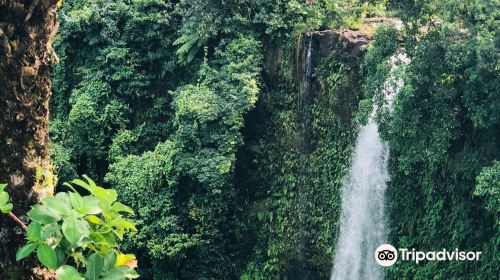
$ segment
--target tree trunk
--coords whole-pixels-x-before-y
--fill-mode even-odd
[[[50,42],[57,29],[55,13],[57,0],[0,0],[0,183],[9,183],[7,190],[11,196],[14,206],[13,212],[26,221],[26,213],[32,204],[38,201],[43,197],[52,194],[55,184],[49,159],[48,140],[48,103],[51,93],[50,66],[55,55],[52,50]],[[0,279],[35,279],[34,264],[30,259],[19,264],[15,262],[15,253],[24,241],[24,233],[7,215],[0,215]]]

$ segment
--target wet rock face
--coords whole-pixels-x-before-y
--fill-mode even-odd
[[[399,19],[390,17],[375,17],[365,19],[360,30],[337,29],[317,31],[304,35],[307,36],[312,33],[313,43],[313,48],[316,54],[313,58],[315,62],[325,58],[343,53],[347,53],[354,56],[358,57],[362,55],[361,50],[363,46],[368,45],[373,38],[373,35],[377,27],[389,24],[394,26],[399,29],[402,27],[402,23]]]
[[[313,49],[316,49],[315,57],[320,58],[325,58],[341,53],[339,52],[348,53],[358,57],[361,53],[361,47],[367,45],[371,41],[372,37],[371,35],[363,33],[359,31],[337,29],[335,30],[331,30],[317,31],[312,33],[313,43]]]
[[[327,112],[335,114],[345,123],[350,123],[354,115],[363,91],[361,87],[362,74],[360,69],[364,54],[363,47],[367,46],[373,38],[372,34],[378,24],[384,21],[377,21],[376,23],[364,24],[362,30],[355,30],[339,29],[316,31],[303,34],[298,40],[295,51],[296,58],[295,62],[294,79],[298,89],[299,116],[303,126],[303,146],[308,148],[301,149],[306,153],[314,148],[315,133],[312,124],[316,116],[311,112],[311,104],[316,104]],[[349,64],[347,68],[340,68],[340,64]],[[333,79],[330,77],[338,77],[339,75],[343,77]]]
[[[354,59],[362,57],[362,48],[370,43],[373,36],[367,32],[343,29],[334,29],[330,30],[316,31],[304,34],[299,40],[296,50],[296,68],[294,72],[295,81],[299,84],[303,80],[306,67],[306,57],[309,41],[311,41],[311,66],[313,69],[320,65],[322,61],[331,57],[349,56]]]

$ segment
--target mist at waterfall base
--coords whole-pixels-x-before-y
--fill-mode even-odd
[[[348,177],[342,191],[342,208],[340,232],[336,249],[333,270],[331,280],[357,280],[361,279],[370,280],[384,279],[384,270],[375,262],[374,251],[378,246],[387,242],[387,233],[385,209],[386,202],[385,195],[389,176],[387,167],[389,155],[389,149],[386,143],[381,139],[377,124],[374,118],[376,107],[374,109],[367,124],[360,127]],[[405,54],[398,54],[391,57],[390,61],[392,68],[383,90],[387,108],[391,110],[392,102],[394,97],[403,85],[403,81],[394,74],[400,63],[408,64],[408,60]]]

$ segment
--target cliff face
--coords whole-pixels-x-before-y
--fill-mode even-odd
[[[372,38],[372,35],[359,31],[338,29],[334,30],[317,31],[312,33],[313,39],[314,39],[317,52],[316,58],[324,58],[344,52],[346,52],[352,55],[357,56],[361,55],[361,48],[369,43]]]
[[[271,221],[260,221],[261,231],[256,239],[264,244],[272,243],[273,247],[269,249],[262,266],[273,266],[276,278],[285,276],[289,279],[326,279],[330,276],[334,250],[336,244],[340,211],[340,192],[351,158],[351,153],[357,130],[353,119],[363,94],[363,74],[361,68],[364,52],[362,48],[370,42],[371,35],[359,31],[339,30],[327,30],[303,34],[296,39],[294,48],[275,49],[265,46],[267,50],[263,92],[255,109],[248,115],[244,133],[246,142],[237,160],[236,185],[248,185],[253,189],[258,186],[259,205],[273,216]]]
[[[310,37],[312,41],[311,44],[312,50],[311,55],[313,67],[319,65],[324,60],[334,56],[343,56],[362,57],[362,47],[368,45],[373,35],[360,31],[341,29],[331,30],[317,31],[303,34],[299,40],[299,42],[295,51],[298,55],[296,60],[297,72],[294,74],[299,76],[305,72],[308,41]],[[296,80],[301,78],[296,76]]]
[[[312,61],[315,66],[319,65],[323,59],[327,59],[333,56],[349,56],[361,58],[363,55],[362,50],[364,46],[368,45],[373,38],[373,34],[376,28],[385,24],[390,24],[400,28],[402,23],[398,18],[381,17],[379,18],[370,18],[365,20],[362,26],[359,30],[341,29],[324,30],[305,33],[299,40],[310,37],[312,38]],[[304,43],[298,43],[296,49],[297,54],[301,53],[303,54],[306,44]],[[304,56],[299,56],[297,62],[298,67],[304,67]]]
[[[298,149],[305,154],[314,151],[316,143],[321,141],[320,136],[315,131],[313,124],[322,116],[318,115],[319,110],[327,114],[334,114],[346,125],[350,124],[362,95],[363,77],[360,66],[363,60],[364,48],[372,40],[372,35],[362,31],[337,29],[333,30],[316,31],[304,34],[298,39],[295,51],[294,79],[298,94],[298,108],[297,112],[302,134]]]

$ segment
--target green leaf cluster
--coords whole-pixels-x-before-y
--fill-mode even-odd
[[[123,214],[134,215],[134,210],[118,201],[116,190],[103,188],[97,185],[88,177],[84,176],[86,181],[76,179],[65,185],[73,191],[67,192],[59,192],[55,196],[43,198],[41,204],[34,205],[27,215],[30,220],[26,235],[27,244],[18,250],[16,257],[18,261],[35,252],[38,260],[47,268],[56,270],[57,278],[61,280],[74,279],[90,280],[99,279],[124,279],[137,278],[138,274],[134,271],[135,263],[135,256],[122,254],[119,244],[123,241],[125,233],[137,230],[135,226],[129,219],[125,218]],[[76,185],[81,188],[90,195],[82,195],[76,191]]]

